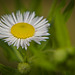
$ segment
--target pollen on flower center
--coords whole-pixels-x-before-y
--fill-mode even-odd
[[[11,29],[11,33],[14,34],[12,35],[18,38],[23,39],[28,38],[33,36],[35,32],[35,30],[33,26],[27,23],[18,23],[14,25],[13,25]]]

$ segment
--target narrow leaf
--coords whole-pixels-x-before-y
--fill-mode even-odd
[[[64,11],[63,14],[65,18],[65,22],[68,20],[71,15],[72,12],[74,7],[74,0],[71,0],[70,2]]]
[[[57,41],[59,45],[59,47],[70,47],[70,41],[67,28],[65,24],[65,21],[63,16],[58,10],[55,16],[55,33]]]
[[[58,0],[54,0],[50,9],[49,16],[48,14],[48,19],[51,20],[51,16],[52,18],[55,11]]]

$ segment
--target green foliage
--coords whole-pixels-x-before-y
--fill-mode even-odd
[[[66,47],[70,47],[70,39],[69,38],[67,29],[65,23],[64,18],[58,10],[55,15],[55,24],[54,25],[55,29],[56,33],[55,31],[56,40],[59,46],[59,47],[63,48]]]
[[[19,69],[16,69],[0,64],[0,71],[2,74],[3,75],[7,75],[5,74],[10,75],[36,75],[34,74],[39,75],[75,75],[75,48],[72,47],[69,36],[67,28],[66,23],[71,15],[72,12],[74,7],[74,0],[70,0],[69,4],[65,7],[66,4],[68,0],[61,0],[59,3],[59,0],[54,0],[52,4],[52,8],[51,6],[49,14],[48,17],[48,19],[51,25],[49,29],[49,33],[52,34],[48,37],[51,38],[46,41],[47,42],[42,42],[42,44],[40,45],[37,44],[32,41],[30,47],[29,46],[27,51],[23,50],[25,49],[19,48],[17,51],[16,47],[6,45],[8,44],[6,43],[1,40],[0,41],[0,46],[2,49],[4,53],[8,60],[15,61],[18,63],[18,67],[17,68]],[[42,0],[31,0],[30,9],[28,10],[32,11],[35,11],[38,16],[40,14],[41,4]],[[21,10],[23,12],[27,10],[27,8],[23,5],[22,0],[14,0],[16,8],[15,6],[15,8],[16,12],[17,10]],[[6,8],[7,7],[2,4],[3,9],[7,12],[8,12]],[[64,7],[64,11],[62,13],[62,11]]]
[[[41,4],[42,0],[31,0],[30,9],[30,11],[35,11],[37,16],[38,15],[39,15],[41,11]]]
[[[19,74],[18,70],[15,69],[4,65],[0,64],[0,71],[2,74],[3,75],[14,75],[12,74],[16,75],[20,75],[20,72]]]
[[[23,62],[23,58],[22,57],[16,48],[12,46],[8,46],[8,44],[6,43],[3,42],[5,41],[0,40],[0,48],[1,46],[3,50],[5,55],[6,56],[8,60],[13,61]]]
[[[71,15],[74,7],[74,0],[71,0],[67,7],[65,9],[63,13],[64,17],[65,17],[64,19],[66,22]]]

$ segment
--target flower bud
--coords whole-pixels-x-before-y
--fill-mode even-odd
[[[30,65],[27,63],[19,63],[18,65],[18,69],[20,73],[25,74],[23,73],[28,73],[30,70]]]

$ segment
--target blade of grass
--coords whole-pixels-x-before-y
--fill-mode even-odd
[[[65,18],[65,22],[67,22],[67,21],[71,15],[72,12],[74,7],[74,0],[71,0],[67,7],[65,9],[63,13],[63,14]]]
[[[55,16],[55,33],[57,41],[59,45],[59,47],[70,47],[71,45],[68,33],[67,28],[65,24],[65,21],[63,16],[58,10]]]
[[[51,22],[51,18],[53,15],[55,10],[58,0],[54,0],[50,9],[49,16],[48,14],[48,18]]]
[[[56,9],[57,10],[61,11],[63,7],[64,8],[65,7],[67,0],[61,0]]]
[[[66,0],[61,0],[59,4],[58,3],[57,4],[58,0],[54,0],[54,2],[53,2],[51,7],[50,10],[48,17],[48,18],[51,22],[51,19],[54,15],[54,12],[55,14],[57,10],[61,11],[61,9],[65,6],[66,2]],[[50,17],[51,17],[51,18],[50,18]]]

